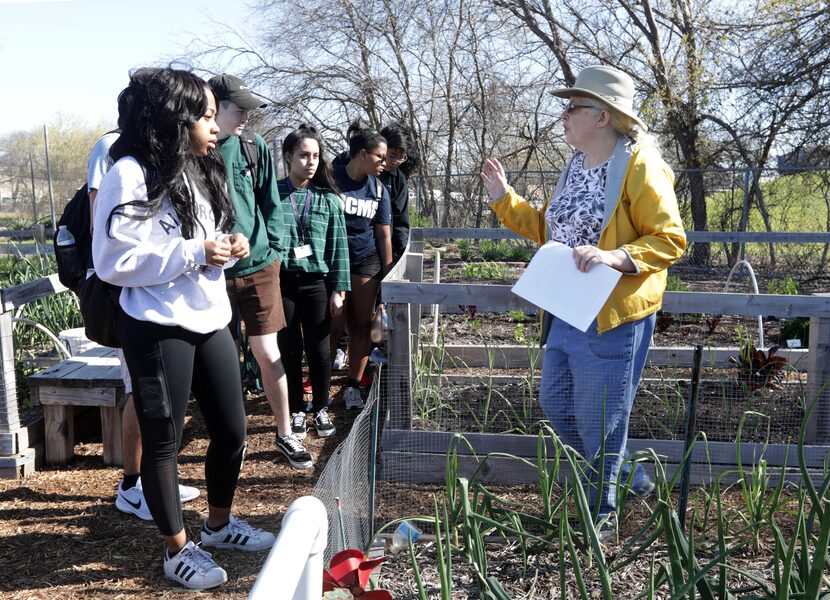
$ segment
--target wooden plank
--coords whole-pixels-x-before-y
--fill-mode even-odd
[[[682,313],[728,314],[749,316],[768,315],[781,317],[812,316],[830,317],[830,299],[813,296],[780,295],[764,294],[736,294],[711,292],[665,292],[662,309],[667,312]]]
[[[21,452],[11,456],[0,456],[0,479],[21,479],[29,476],[35,472],[37,456],[34,448],[26,448]]]
[[[65,465],[73,455],[74,451],[74,407],[61,405],[44,406],[45,432],[45,460],[48,465]]]
[[[825,244],[830,243],[830,233],[826,232],[752,232],[686,231],[687,242],[703,243],[707,242],[726,243],[732,242],[757,243],[808,243]],[[492,228],[423,228],[424,239],[438,239],[442,240],[465,239],[523,239],[523,237],[508,229]]]
[[[406,270],[408,280],[414,282],[421,282],[423,275],[423,253],[412,253],[407,255],[407,265]],[[410,314],[409,318],[410,328],[410,334],[416,336],[420,326],[420,313],[421,307],[417,304],[410,304],[409,307]]]
[[[15,361],[13,342],[12,312],[3,312],[0,316],[0,432],[9,433],[20,428],[20,420],[17,395]]]
[[[830,298],[811,296],[703,292],[665,292],[662,310],[673,313],[692,313],[745,315],[749,316],[768,315],[783,317],[808,316],[830,317]],[[389,281],[384,284],[384,301],[397,303],[438,304],[442,306],[475,305],[481,312],[511,309],[529,309],[532,305],[510,292],[512,285],[433,283],[426,282],[414,283]]]
[[[411,484],[442,483],[445,478],[445,457],[441,455],[409,452],[392,452],[382,451],[379,478],[384,481],[403,482]],[[477,481],[489,484],[529,484],[538,483],[538,473],[535,465],[530,465],[512,458],[491,457],[481,469]],[[717,479],[726,484],[736,483],[739,479],[739,474],[732,466],[693,463],[690,471],[690,482],[694,485],[710,485]],[[458,475],[470,478],[481,463],[471,456],[458,456]],[[798,484],[803,480],[799,469],[787,468],[783,474],[786,480]],[[663,463],[663,467],[667,478],[672,478],[681,467],[676,463]],[[822,470],[812,469],[808,471],[815,484],[819,485],[823,482],[824,474]],[[768,471],[771,485],[778,484],[782,474],[780,469],[773,468]],[[557,481],[562,482],[570,476],[569,469],[561,468]],[[646,471],[653,475],[653,466],[645,463]],[[547,466],[551,467],[552,461],[548,461]]]
[[[37,394],[39,403],[45,406],[65,405],[70,406],[99,406],[108,407],[123,406],[125,397],[123,383],[119,386],[110,385],[86,386],[77,386],[53,385],[49,384],[39,386]]]
[[[537,359],[540,349],[535,346],[529,348],[525,345],[509,345],[487,346],[480,344],[447,344],[443,346],[428,346],[423,349],[426,359],[440,358],[442,352],[445,359],[450,359],[455,365],[476,368],[489,366],[489,354],[492,354],[494,369],[527,368],[529,364],[529,352]],[[693,363],[694,348],[690,346],[684,347],[650,347],[647,366],[678,366],[691,367]],[[738,356],[738,347],[713,347],[704,349],[704,368],[732,368],[736,366],[728,359]],[[801,372],[808,372],[808,358],[809,353],[807,349],[791,349],[781,348],[777,354],[788,359],[791,366]]]
[[[438,454],[445,456],[457,434],[453,432],[439,432],[419,430],[401,430],[385,427],[382,434],[382,451],[412,451]],[[537,453],[537,437],[532,435],[462,433],[479,457],[494,452],[501,452],[535,460]],[[746,465],[755,461],[762,453],[769,466],[797,465],[797,446],[787,444],[765,444],[744,442],[741,446],[741,461]],[[737,464],[736,445],[731,442],[698,442],[692,452],[692,462],[733,465]],[[683,455],[684,442],[679,440],[643,440],[629,438],[628,447],[632,453],[649,449],[669,462],[679,462]],[[821,469],[830,457],[830,445],[804,447],[805,463],[809,468]],[[456,445],[459,454],[468,455],[472,453],[468,445],[462,441]],[[548,455],[553,453],[553,445],[547,439]]]
[[[4,311],[12,311],[20,306],[51,295],[69,290],[61,284],[56,273],[46,277],[31,281],[12,287],[0,289],[0,299]]]
[[[389,281],[384,283],[384,288],[383,296],[385,301],[390,302],[409,304],[439,304],[443,310],[444,306],[473,305],[479,307],[484,311],[499,311],[519,309],[526,310],[534,309],[532,305],[510,292],[511,285],[431,283],[427,282],[414,283]]]
[[[809,420],[805,436],[806,440],[812,443],[830,443],[830,385],[825,385],[830,379],[830,318],[822,317],[812,317],[810,321],[809,344],[810,356],[808,361],[809,373],[809,385],[812,393],[809,399],[811,401],[816,397],[812,394],[818,394],[812,416]]]
[[[412,350],[409,319],[410,314],[408,305],[402,304],[388,303],[388,316],[390,327],[389,338],[387,343],[389,363],[388,370],[388,402],[390,422],[397,428],[406,429],[411,427]]]
[[[103,459],[105,464],[120,466],[123,464],[122,418],[123,407],[100,407],[102,439],[103,445]]]

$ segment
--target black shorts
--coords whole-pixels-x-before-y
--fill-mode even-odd
[[[351,274],[369,278],[380,279],[381,271],[382,272],[379,254],[376,252],[372,252],[372,253],[360,259],[350,260],[350,270]]]

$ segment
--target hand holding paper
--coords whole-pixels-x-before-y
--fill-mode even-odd
[[[520,278],[512,288],[513,293],[549,312],[582,331],[586,331],[611,293],[622,274],[618,271],[604,264],[596,264],[586,272],[581,272],[577,267],[572,256],[573,252],[568,246],[555,242],[548,242],[539,249]]]

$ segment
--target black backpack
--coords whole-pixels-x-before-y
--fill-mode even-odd
[[[83,184],[63,210],[53,240],[59,280],[77,295],[87,338],[102,345],[116,348],[121,347],[116,330],[116,321],[119,309],[119,298],[121,288],[102,281],[92,269],[92,235],[90,231],[90,205],[87,185]],[[58,236],[63,226],[74,236],[74,242],[66,244],[58,244]]]

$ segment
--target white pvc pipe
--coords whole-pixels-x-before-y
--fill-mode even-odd
[[[759,290],[756,277],[753,269],[750,263],[744,259],[740,259],[734,264],[729,273],[724,288],[724,293],[728,292],[728,289],[733,275],[736,269],[740,266],[746,267],[749,273],[753,287],[754,294],[759,295]],[[758,348],[761,349],[765,348],[764,339],[764,335],[763,320],[761,315],[757,316],[758,322],[758,329],[759,343]]]
[[[328,531],[328,518],[326,510],[322,502],[313,496],[303,496],[291,503],[282,521],[280,532],[265,562],[249,595],[250,600],[280,599],[303,600],[320,600],[323,594],[322,589],[323,558],[327,543]]]

